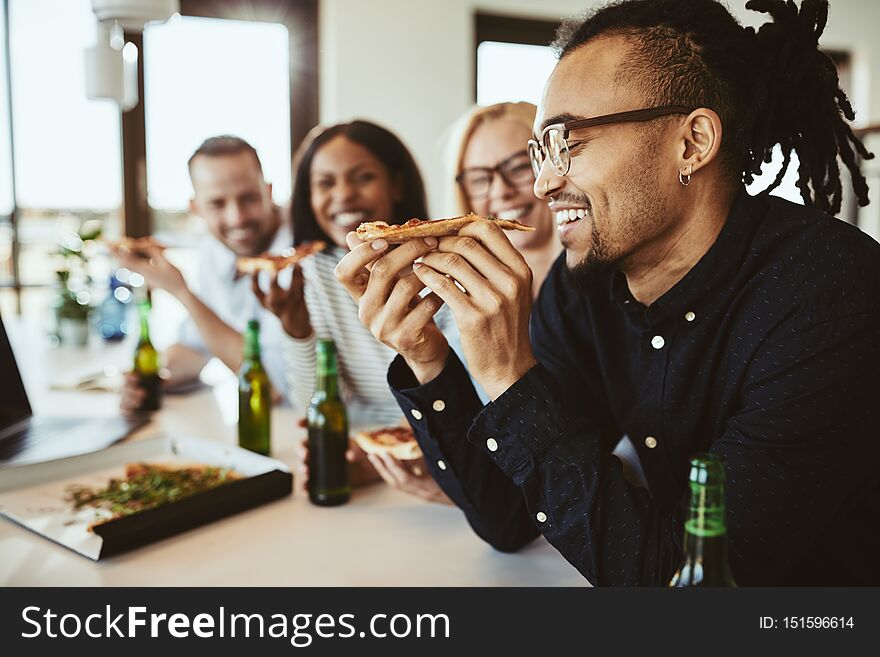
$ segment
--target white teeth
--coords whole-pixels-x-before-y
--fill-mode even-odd
[[[529,209],[529,206],[523,206],[523,207],[497,212],[496,217],[501,220],[510,221],[518,220],[524,216]]]
[[[589,211],[583,207],[578,209],[559,210],[554,213],[556,222],[559,226],[581,219],[587,218],[589,215]]]
[[[335,215],[333,218],[334,223],[344,226],[348,226],[355,223],[362,223],[366,216],[365,212],[342,212]]]

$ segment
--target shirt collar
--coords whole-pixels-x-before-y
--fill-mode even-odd
[[[742,187],[735,198],[727,219],[715,242],[685,276],[647,309],[647,319],[653,322],[668,316],[675,316],[690,311],[696,311],[701,301],[717,286],[731,280],[742,265],[746,257],[752,232],[757,224],[756,216],[764,211],[762,198],[750,196]],[[611,298],[615,303],[627,305],[638,305],[628,288],[625,276],[615,269],[611,277]]]

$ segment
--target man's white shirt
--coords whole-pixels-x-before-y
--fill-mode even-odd
[[[287,397],[284,368],[281,356],[282,327],[278,318],[261,306],[251,290],[251,276],[239,275],[235,267],[236,255],[212,235],[205,234],[199,245],[197,277],[192,286],[194,294],[223,321],[237,331],[243,332],[249,319],[256,318],[260,321],[260,338],[263,364],[274,387]],[[210,356],[211,354],[192,317],[187,317],[179,329],[176,342]],[[292,234],[289,226],[283,221],[268,249],[268,253],[278,253],[292,246]],[[266,281],[262,281],[265,289]]]

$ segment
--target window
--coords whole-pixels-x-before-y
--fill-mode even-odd
[[[543,87],[557,61],[551,49],[547,46],[509,43],[493,41],[484,41],[477,47],[477,103],[483,106],[509,101],[527,101],[538,105]]]
[[[477,13],[475,19],[476,54],[475,69],[475,100],[480,105],[511,101],[527,101],[537,104],[544,85],[557,60],[549,46],[554,38],[559,22],[536,19],[528,19]]]
[[[9,34],[12,124],[15,153],[15,217],[19,250],[18,256],[19,282],[22,286],[40,286],[52,283],[54,267],[47,265],[63,234],[75,229],[83,220],[96,219],[105,224],[113,222],[118,226],[122,193],[119,110],[111,101],[89,101],[85,95],[84,50],[96,40],[96,23],[89,0],[9,0]]]
[[[151,218],[161,229],[184,210],[191,193],[185,163],[203,138],[223,131],[240,135],[257,147],[277,203],[289,201],[291,152],[317,121],[317,0],[248,0],[242,3],[225,0],[180,0],[182,19],[169,25],[148,26],[145,35],[125,34],[140,52],[140,104],[123,115],[112,101],[92,101],[85,98],[84,50],[96,43],[97,25],[89,0],[4,0],[0,20],[0,289],[0,303],[5,313],[15,308],[45,309],[46,287],[53,280],[59,240],[85,220],[97,219],[111,235],[152,233]],[[10,76],[7,81],[6,42],[8,34]],[[104,287],[101,271],[92,278],[97,286]],[[24,300],[19,290],[30,289]],[[150,217],[148,201],[155,207]]]
[[[241,136],[255,147],[260,157],[267,180],[272,183],[275,203],[283,204],[289,200],[291,185],[290,111],[288,30],[283,24],[191,17],[183,17],[158,25],[148,26],[144,34],[145,95],[149,100],[145,107],[148,195],[149,204],[153,210],[154,230],[172,229],[171,219],[185,210],[192,193],[186,165],[191,154],[205,138],[221,134]]]

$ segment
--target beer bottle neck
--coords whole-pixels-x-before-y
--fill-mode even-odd
[[[325,346],[317,350],[316,377],[316,385],[315,390],[316,394],[326,399],[330,399],[337,398],[339,394],[338,385],[336,357],[335,351],[331,348]]]
[[[259,332],[250,328],[246,330],[244,337],[244,349],[243,356],[245,360],[252,361],[260,361],[261,355]]]
[[[689,513],[685,525],[684,556],[685,563],[701,563],[703,572],[709,575],[710,571],[717,574],[729,576],[729,565],[725,510],[724,491],[723,485],[710,482],[703,484],[691,482],[691,493]]]
[[[149,329],[149,317],[151,308],[150,303],[145,301],[139,305],[140,331],[140,343],[150,342]]]

